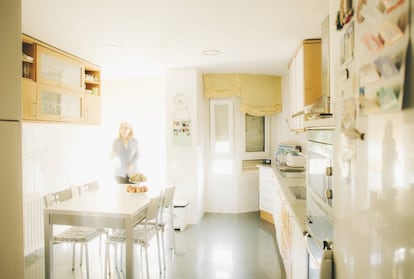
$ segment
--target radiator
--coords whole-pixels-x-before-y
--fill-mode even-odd
[[[43,247],[44,243],[44,237],[43,230],[44,232],[43,221],[43,210],[44,206],[43,199],[42,195],[34,193],[35,194],[25,195],[23,202],[24,226],[24,255],[26,256]]]

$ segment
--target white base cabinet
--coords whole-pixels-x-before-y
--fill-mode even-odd
[[[292,259],[291,278],[298,279],[304,279],[308,278],[307,275],[308,263],[306,246],[304,239],[303,232],[298,226],[297,222],[292,222]]]
[[[259,205],[261,218],[271,223],[274,223],[273,216],[275,205],[275,197],[276,193],[277,181],[274,173],[272,169],[268,168],[260,168],[259,196]]]
[[[259,202],[262,219],[268,221],[265,216],[264,219],[261,212],[266,212],[270,214],[275,227],[276,238],[278,245],[280,254],[284,264],[287,279],[307,279],[307,252],[303,235],[303,228],[296,217],[290,200],[282,188],[290,186],[291,181],[287,180],[280,181],[271,167],[260,167],[260,181]],[[283,183],[287,183],[288,185],[282,186]]]

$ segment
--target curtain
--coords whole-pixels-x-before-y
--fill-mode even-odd
[[[281,91],[281,80],[280,76],[266,75],[240,74],[203,74],[204,88],[204,96],[208,98],[217,98],[240,97],[241,101],[241,111],[255,116],[262,116],[280,112],[282,108]]]

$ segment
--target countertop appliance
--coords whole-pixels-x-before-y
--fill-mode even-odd
[[[286,156],[286,165],[290,167],[297,167],[302,168],[306,166],[306,159],[304,155],[304,154],[297,152],[288,152]]]
[[[405,82],[399,85],[399,89],[404,89],[402,99],[402,109],[394,112],[362,112],[358,97],[363,91],[358,85],[357,72],[361,63],[374,55],[387,56],[389,51],[402,45],[403,41],[398,40],[388,48],[386,44],[376,52],[362,57],[359,52],[367,48],[360,36],[362,31],[366,34],[374,34],[388,23],[371,25],[371,30],[364,29],[354,20],[355,33],[354,58],[341,66],[349,69],[349,79],[339,82],[336,86],[336,102],[339,109],[335,112],[337,137],[334,146],[336,157],[333,174],[335,191],[333,196],[334,234],[335,278],[374,278],[378,279],[399,278],[414,278],[414,147],[414,46],[413,42],[414,34],[414,1],[378,1],[382,3],[401,5],[389,12],[382,12],[376,8],[370,12],[380,11],[381,16],[405,19],[405,32],[411,42],[407,48],[407,60],[403,54],[400,74],[405,74]],[[392,80],[382,77],[370,86],[386,86]],[[344,32],[350,27],[345,25]]]
[[[275,161],[276,165],[281,166],[286,166],[286,162],[287,154],[301,152],[302,148],[298,145],[285,143],[280,143],[282,144],[279,144],[276,151],[275,152]]]

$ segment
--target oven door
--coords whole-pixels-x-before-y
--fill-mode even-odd
[[[307,171],[307,179],[308,187],[313,190],[321,201],[322,201],[332,208],[332,199],[333,195],[332,184],[332,155],[333,151],[332,140],[333,134],[332,130],[312,130],[308,132],[308,142]]]
[[[322,209],[318,203],[314,199],[316,195],[309,189],[308,190],[309,196],[307,196],[307,222],[306,226],[308,231],[305,237],[305,241],[308,252],[308,278],[313,279],[315,278],[320,279],[320,268],[324,249],[332,249],[333,229],[333,224],[329,213]]]

